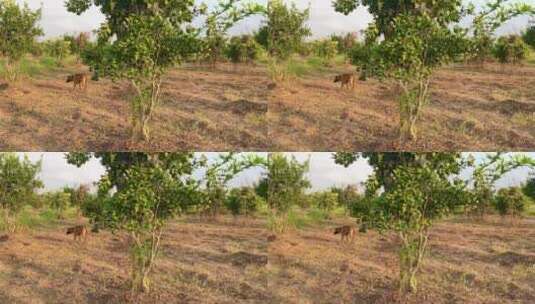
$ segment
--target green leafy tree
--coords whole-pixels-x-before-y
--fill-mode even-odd
[[[193,28],[191,24],[194,18],[205,11],[205,6],[196,6],[194,0],[144,1],[120,0],[70,0],[65,3],[68,10],[79,15],[90,8],[93,4],[98,7],[106,19],[98,31],[98,42],[97,46],[100,50],[94,53],[95,59],[86,63],[100,76],[108,76],[114,79],[124,79],[129,80],[135,89],[136,97],[131,100],[132,120],[132,134],[134,140],[149,140],[149,122],[153,119],[155,109],[160,99],[162,80],[167,70],[183,61],[187,57],[200,52],[200,44],[198,38],[199,31]]]
[[[525,31],[522,36],[523,39],[526,44],[530,46],[535,50],[535,22],[532,22],[532,23]]]
[[[334,210],[338,204],[339,198],[337,193],[330,191],[324,191],[322,192],[318,192],[313,194],[312,199],[315,206],[320,209],[327,212],[330,212]]]
[[[309,9],[301,11],[296,7],[294,2],[290,7],[281,0],[272,0],[268,2],[267,11],[267,18],[264,25],[260,30],[257,36],[260,44],[264,45],[269,54],[274,58],[282,60],[288,59],[299,47],[303,42],[304,38],[310,36],[311,32],[306,23],[309,17]]]
[[[357,33],[347,33],[344,35],[338,35],[334,34],[329,38],[333,41],[337,42],[337,52],[341,54],[348,54],[351,49],[357,44],[359,43]]]
[[[472,186],[468,202],[465,206],[466,210],[471,214],[481,217],[488,213],[490,209],[493,205],[496,192],[496,182],[506,174],[518,168],[524,167],[531,168],[535,168],[535,160],[525,155],[519,154],[508,156],[504,153],[491,153],[486,155],[485,159],[474,166],[471,180]]]
[[[204,42],[204,52],[212,65],[215,66],[218,60],[220,60],[225,50],[227,42],[226,35],[229,29],[233,27],[237,23],[246,18],[261,13],[265,13],[265,7],[259,4],[252,2],[245,2],[241,0],[220,0],[217,4],[216,8],[206,17],[205,26],[206,30]]]
[[[261,47],[257,44],[253,37],[247,35],[243,35],[239,37],[232,37],[225,51],[227,57],[234,63],[250,63],[257,59],[261,51]]]
[[[63,39],[69,43],[70,47],[70,53],[73,54],[77,55],[77,58],[78,62],[81,58],[81,54],[84,52],[85,48],[90,44],[89,38],[90,40],[90,34],[86,32],[82,32],[77,35],[67,35],[67,34],[63,36]]]
[[[208,165],[205,176],[205,192],[206,194],[204,204],[205,210],[210,216],[215,217],[219,214],[222,207],[224,206],[227,195],[228,187],[228,183],[243,171],[255,167],[265,165],[265,159],[255,154],[238,155],[235,153],[226,153],[224,154],[220,154],[218,159],[211,164]]]
[[[532,175],[522,187],[523,193],[533,201],[535,202],[535,175]]]
[[[64,187],[62,191],[69,194],[70,201],[70,205],[77,208],[79,212],[82,211],[82,207],[90,197],[89,188],[89,186],[82,184],[77,187],[78,188]]]
[[[43,187],[43,183],[39,180],[38,175],[41,169],[41,161],[33,163],[26,156],[22,159],[15,154],[11,153],[0,153],[0,210],[2,213],[4,224],[9,232],[14,232],[17,226],[12,221],[12,217],[18,213],[24,205],[31,201],[37,189]]]
[[[159,252],[163,232],[167,221],[183,213],[199,200],[198,182],[192,176],[193,172],[202,162],[195,159],[193,153],[96,153],[92,154],[78,153],[69,153],[67,157],[68,162],[77,166],[81,166],[93,156],[97,157],[106,170],[106,174],[101,177],[98,189],[100,209],[98,214],[90,214],[92,221],[97,223],[101,228],[105,228],[115,231],[126,231],[131,237],[132,292],[150,291],[150,275]]]
[[[314,54],[324,60],[329,65],[337,54],[338,50],[338,42],[331,39],[321,39],[323,40],[318,40],[314,41],[313,46]]]
[[[235,217],[240,215],[249,216],[253,215],[256,211],[262,200],[255,192],[253,188],[247,187],[240,188],[235,188],[231,190],[226,200],[226,207]]]
[[[41,15],[41,9],[33,11],[25,3],[23,7],[19,6],[15,0],[4,0],[0,2],[0,57],[6,57],[6,78],[10,81],[16,81],[17,75],[16,66],[21,58],[33,48],[36,38],[43,34],[42,30],[38,25]]]
[[[47,192],[44,196],[47,206],[57,212],[57,218],[63,218],[64,213],[66,209],[70,206],[71,200],[71,194],[67,192],[63,191],[56,191],[52,192]]]
[[[361,212],[356,212],[356,208],[360,208],[362,201],[363,197],[361,193],[360,194],[356,186],[349,185],[344,188],[335,188],[337,187],[331,189],[332,192],[337,193],[338,201],[338,205],[342,207],[347,211],[353,216],[355,216]]]
[[[395,231],[398,235],[401,242],[399,250],[400,276],[400,292],[404,294],[411,291],[415,291],[417,287],[417,281],[416,277],[426,250],[429,233],[429,229],[436,220],[452,213],[456,206],[463,203],[464,183],[456,177],[466,164],[458,153],[364,153],[360,154],[350,153],[340,153],[335,155],[335,161],[340,164],[348,166],[361,157],[366,158],[375,171],[366,183],[366,196],[370,203],[368,212],[362,219],[368,226],[381,232],[388,231]]]
[[[503,217],[507,216],[516,217],[520,217],[525,210],[526,204],[526,198],[519,187],[510,187],[508,188],[503,188],[498,191],[495,200],[495,207],[499,214]]]
[[[71,53],[71,42],[62,38],[58,38],[56,39],[50,39],[43,42],[42,44],[45,54],[57,60],[58,65],[63,65],[64,59],[68,57]]]
[[[416,123],[421,115],[422,110],[429,101],[429,85],[432,74],[437,69],[472,51],[467,42],[468,30],[460,26],[460,20],[474,12],[474,7],[463,5],[461,0],[436,1],[432,0],[393,1],[373,0],[335,0],[333,5],[337,11],[348,14],[361,5],[366,6],[375,19],[366,30],[366,51],[359,53],[367,56],[353,56],[359,61],[357,65],[363,69],[364,75],[374,76],[380,79],[387,79],[396,82],[401,91],[399,99],[400,109],[400,139],[404,141],[416,139],[417,135]],[[514,12],[509,14],[509,10],[503,9],[505,0],[495,0],[486,5],[489,9],[484,11],[485,15],[481,20],[491,20],[485,16],[498,16],[490,23],[495,24],[501,24],[516,15],[531,12],[534,8],[525,4],[520,4],[513,7]]]
[[[452,214],[456,209],[470,203],[473,197],[466,180],[462,179],[459,174],[464,168],[473,167],[475,163],[473,157],[464,157],[459,153],[337,153],[334,157],[338,164],[348,166],[361,157],[366,158],[375,171],[366,182],[366,195],[365,200],[368,204],[362,219],[366,226],[379,231],[395,231],[399,236],[401,243],[399,250],[400,274],[400,292],[403,294],[417,290],[417,275],[426,252],[429,230],[435,221]],[[475,165],[474,169],[475,175],[485,175],[482,179],[488,181],[486,185],[492,185],[505,174],[513,169],[523,166],[532,166],[534,160],[522,155],[507,157],[499,153],[488,155],[488,161]]]
[[[500,63],[511,63],[516,64],[520,63],[527,57],[528,51],[528,46],[524,42],[520,36],[515,35],[511,35],[507,37],[500,37],[496,42],[494,46],[493,53]]]
[[[287,225],[287,213],[293,205],[299,205],[299,201],[304,199],[304,191],[312,185],[306,177],[309,167],[309,161],[301,163],[293,157],[289,159],[280,153],[273,153],[268,156],[267,170],[260,182],[260,190],[261,196],[265,197],[268,205],[271,210],[273,219],[273,223],[271,228],[277,232],[284,232]]]

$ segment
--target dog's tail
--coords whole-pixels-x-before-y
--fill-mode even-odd
[[[76,227],[70,227],[72,228],[68,228],[66,233],[67,235],[75,233]]]
[[[337,227],[336,229],[335,227],[334,234],[335,235],[341,233],[342,230],[341,227]]]

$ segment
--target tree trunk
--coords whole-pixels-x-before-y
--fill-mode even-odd
[[[407,293],[416,292],[418,283],[417,280],[417,275],[426,249],[428,236],[426,229],[420,231],[415,235],[400,233],[400,236],[402,240],[402,246],[399,253],[400,263],[400,276],[399,289],[401,295],[406,295]]]

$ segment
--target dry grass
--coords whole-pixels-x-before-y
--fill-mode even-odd
[[[196,66],[186,67],[171,71],[164,81],[162,100],[152,123],[152,139],[150,143],[134,144],[130,142],[130,119],[129,98],[133,95],[130,85],[124,82],[114,83],[108,80],[90,81],[87,93],[72,90],[72,85],[65,83],[65,78],[69,73],[86,70],[84,66],[71,66],[65,69],[50,70],[26,81],[21,81],[0,90],[0,150],[5,151],[112,151],[138,150],[165,151],[178,150],[227,151],[255,151],[266,150],[268,146],[266,117],[267,109],[267,87],[270,82],[263,68],[254,66],[234,66],[224,64],[214,70]]]
[[[268,116],[269,124],[269,138],[273,140],[273,150],[298,151],[331,151],[335,150],[374,151],[400,150],[423,151],[457,151],[472,150],[485,151],[508,150],[531,150],[535,145],[535,92],[531,87],[535,87],[535,65],[503,66],[496,64],[486,64],[482,66],[453,66],[437,72],[431,84],[431,102],[426,108],[418,125],[420,134],[417,141],[400,145],[398,133],[399,120],[397,98],[398,92],[390,85],[372,80],[359,82],[354,92],[340,90],[331,80],[338,73],[351,71],[352,66],[343,66],[309,75],[286,86],[279,86],[271,97]]]
[[[350,223],[352,219],[338,219],[325,224],[287,233],[268,244],[267,239],[266,222],[260,219],[236,222],[229,218],[222,218],[217,222],[200,221],[195,218],[188,218],[170,225],[163,239],[162,251],[153,276],[154,285],[152,292],[134,299],[136,303],[348,303],[392,303],[399,300],[396,285],[398,268],[396,250],[396,238],[392,235],[379,235],[373,232],[358,235],[354,245],[341,244],[330,228],[342,223]],[[490,218],[483,221],[452,219],[436,225],[432,230],[429,250],[420,275],[420,291],[401,302],[414,303],[534,303],[535,296],[535,218],[524,219],[513,224],[496,218]],[[127,244],[123,235],[113,235],[106,232],[90,236],[87,244],[75,244],[63,231],[72,221],[55,227],[44,228],[39,231],[21,233],[0,244],[0,303],[123,303],[129,300]]]
[[[266,288],[265,266],[267,262],[267,244],[263,221],[251,220],[246,223],[235,223],[229,219],[224,219],[217,223],[208,223],[190,219],[185,222],[172,224],[164,235],[161,252],[153,278],[153,290],[148,294],[135,299],[136,303],[258,303],[273,302]],[[7,242],[0,245],[0,303],[125,303],[130,297],[127,245],[125,236],[102,233],[90,235],[86,244],[73,242],[71,237],[64,234],[67,223],[63,226],[14,236]]]
[[[531,218],[513,226],[496,220],[475,223],[463,220],[449,221],[436,225],[431,234],[429,252],[420,275],[419,293],[400,301],[397,291],[398,269],[395,237],[391,235],[382,236],[375,233],[359,234],[354,245],[341,244],[328,228],[309,229],[292,233],[280,238],[269,247],[269,288],[277,297],[284,298],[286,303],[395,303],[485,303],[534,303],[535,297],[535,220]]]

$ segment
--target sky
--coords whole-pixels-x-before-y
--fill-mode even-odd
[[[20,3],[27,2],[33,9],[43,7],[43,14],[41,24],[45,32],[45,37],[56,37],[67,33],[90,32],[96,29],[105,20],[100,12],[94,7],[80,16],[67,12],[64,6],[64,0],[16,0]],[[309,24],[314,34],[314,38],[327,36],[334,33],[358,32],[366,28],[367,24],[373,19],[365,8],[360,8],[348,16],[335,12],[331,4],[331,0],[293,0],[299,8],[305,8],[309,6],[311,10]],[[231,34],[249,33],[257,29],[262,20],[258,17],[253,17],[243,21],[238,24],[231,30]],[[517,33],[524,29],[529,20],[527,17],[518,17],[508,23],[497,32],[500,34]],[[487,0],[472,0],[473,3],[478,4],[484,3]],[[209,5],[216,3],[216,0],[203,0]],[[265,4],[267,0],[256,0],[260,3]],[[528,3],[535,0],[523,0]]]
[[[288,157],[295,157],[300,163],[310,159],[310,169],[306,177],[311,181],[313,191],[324,190],[334,186],[343,187],[347,185],[361,185],[373,171],[364,159],[359,160],[348,168],[335,164],[332,153],[284,153]],[[97,181],[104,172],[104,169],[96,159],[92,159],[89,163],[80,168],[68,164],[65,160],[64,153],[19,153],[19,155],[27,155],[33,162],[43,159],[40,179],[45,183],[45,191],[56,190],[66,186],[76,187],[81,184],[91,184]],[[234,187],[251,185],[258,181],[264,172],[262,168],[254,168],[243,172],[229,184]],[[498,187],[518,185],[524,182],[530,174],[531,170],[525,168],[515,170],[504,177],[497,183]],[[205,155],[211,162],[217,157],[218,153],[198,153],[197,156]],[[477,153],[476,158],[482,159],[484,153]],[[202,178],[202,172],[197,172],[195,177]],[[462,177],[468,177],[471,172],[464,172]],[[535,158],[535,153],[529,153],[528,155]],[[265,157],[267,153],[259,153]]]

